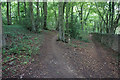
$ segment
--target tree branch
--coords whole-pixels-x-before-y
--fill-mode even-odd
[[[83,20],[86,21],[89,15],[90,11],[90,8],[88,12],[88,13],[85,19]],[[91,9],[91,6],[90,7]]]
[[[100,16],[106,25],[106,22],[100,12],[96,3],[95,4],[97,8],[97,10]]]

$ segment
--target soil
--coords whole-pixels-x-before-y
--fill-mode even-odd
[[[55,31],[46,31],[42,33],[44,34],[44,40],[42,44],[43,45],[39,47],[40,49],[40,53],[35,56],[34,57],[35,60],[21,73],[14,77],[21,78],[118,78],[118,72],[117,68],[118,68],[117,64],[117,60],[111,55],[116,54],[111,49],[105,48],[100,44],[92,41],[91,36],[90,37],[91,42],[87,43],[81,41],[75,40],[73,38],[72,42],[71,40],[72,44],[78,45],[75,47],[71,46],[67,43],[64,43],[60,41],[56,41],[57,39],[57,32]]]

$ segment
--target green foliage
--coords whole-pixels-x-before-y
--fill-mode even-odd
[[[75,48],[79,46],[76,45],[71,43],[69,45]]]
[[[20,61],[21,59],[21,58],[23,55],[25,59],[26,57],[26,60],[30,59],[32,54],[36,54],[39,49],[40,44],[39,46],[35,46],[37,45],[36,42],[38,43],[40,42],[39,37],[41,37],[40,35],[38,36],[37,34],[31,33],[27,30],[21,26],[15,25],[9,26],[5,25],[7,26],[4,26],[4,34],[5,34],[8,41],[7,42],[7,46],[3,47],[2,53],[4,57],[3,62],[6,62],[16,57],[15,56],[17,56]],[[28,63],[24,62],[22,63],[26,64]],[[11,56],[12,54],[13,56]]]

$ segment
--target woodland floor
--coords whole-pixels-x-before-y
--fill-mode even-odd
[[[102,46],[101,44],[92,41],[91,37],[90,35],[90,39],[91,41],[87,43],[82,41],[74,40],[72,38],[72,43],[70,44],[65,43],[58,41],[56,41],[57,37],[57,32],[55,31],[44,31],[42,32],[44,39],[41,46],[38,48],[40,48],[37,55],[32,56],[34,59],[34,61],[29,64],[26,68],[22,70],[16,75],[11,77],[24,78],[115,78],[119,77],[118,74],[118,66],[117,59],[112,55],[116,54],[112,50]]]

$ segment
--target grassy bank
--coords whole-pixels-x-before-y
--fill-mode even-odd
[[[27,65],[31,63],[31,61],[34,61],[34,58],[31,56],[38,54],[39,54],[39,52],[40,48],[39,48],[43,38],[42,39],[42,34],[40,33],[34,33],[29,31],[23,27],[19,25],[9,25],[11,26],[6,25],[2,27],[4,28],[4,34],[6,41],[6,45],[7,46],[3,47],[2,53],[3,67],[3,76],[11,76],[15,74],[21,70],[20,68],[22,68],[23,66],[23,68]]]

